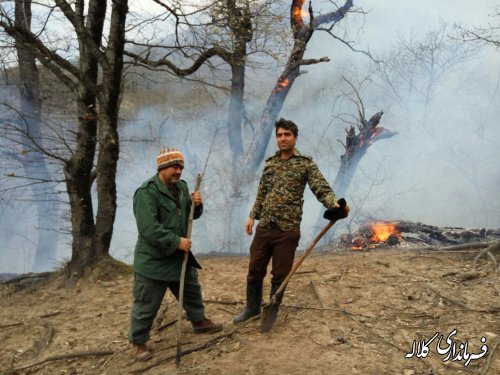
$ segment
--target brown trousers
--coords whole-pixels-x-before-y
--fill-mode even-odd
[[[296,249],[298,245],[300,237],[300,230],[288,231],[283,231],[276,227],[268,228],[257,225],[255,235],[250,248],[250,260],[247,281],[248,284],[261,283],[266,275],[268,263],[272,259],[272,283],[281,283],[286,277],[292,268]]]

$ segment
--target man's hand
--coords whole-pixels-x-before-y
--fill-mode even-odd
[[[323,217],[328,220],[332,221],[333,220],[338,220],[347,217],[350,210],[350,208],[344,198],[342,198],[337,201],[333,207],[329,208],[324,212]]]
[[[187,253],[188,252],[189,252],[191,248],[192,242],[190,239],[182,237],[180,237],[180,241],[179,244],[178,249],[183,251]]]
[[[246,232],[248,235],[252,235],[253,231],[254,219],[249,217],[246,222]]]
[[[196,191],[191,194],[192,200],[194,202],[195,206],[198,206],[202,204],[202,197],[200,191]]]
[[[344,208],[347,213],[351,212],[350,211],[350,208],[348,204],[346,204]],[[340,208],[340,204],[338,202],[338,200],[332,208]]]

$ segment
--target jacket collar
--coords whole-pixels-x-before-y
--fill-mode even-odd
[[[172,199],[174,199],[174,198],[168,187],[164,184],[162,182],[158,175],[158,174],[154,176],[154,181],[157,187],[160,192],[166,195]]]
[[[297,156],[301,156],[301,153],[296,149],[298,148],[294,148],[293,150],[293,154],[292,157]],[[280,150],[276,151],[274,157],[275,157],[279,158],[280,156],[280,151],[278,151]]]

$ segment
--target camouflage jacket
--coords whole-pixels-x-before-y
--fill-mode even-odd
[[[306,182],[319,201],[327,208],[333,207],[337,201],[333,191],[311,157],[301,155],[295,148],[293,157],[287,160],[280,159],[279,151],[273,156],[267,159],[261,177],[254,206],[250,214],[251,218],[259,220],[259,226],[270,227],[273,221],[282,231],[299,230],[302,217],[303,198]]]

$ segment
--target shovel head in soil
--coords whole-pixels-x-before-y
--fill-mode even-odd
[[[261,332],[264,333],[269,332],[273,326],[277,318],[278,311],[279,309],[279,305],[276,300],[274,296],[266,306],[264,306],[261,315]]]
[[[271,298],[268,304],[263,307],[261,315],[261,332],[264,333],[270,331],[276,320],[280,303],[278,302],[276,297],[284,290],[289,280],[312,250],[317,243],[323,236],[335,223],[337,221],[348,216],[347,204],[344,198],[337,200],[340,207],[329,209],[325,212],[324,217],[325,219],[330,220],[329,222],[316,237],[306,250],[299,260],[295,263],[292,269],[282,283],[279,288]]]

